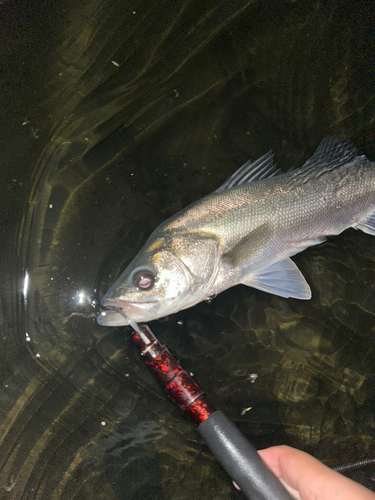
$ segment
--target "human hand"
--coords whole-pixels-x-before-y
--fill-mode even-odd
[[[310,455],[306,453],[288,446],[283,445],[261,450],[258,452],[262,459],[284,485],[291,495],[297,500],[375,500],[375,494],[363,486],[337,472],[332,470]]]

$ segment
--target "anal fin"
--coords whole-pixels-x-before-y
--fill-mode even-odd
[[[355,229],[359,229],[368,234],[375,236],[375,212],[371,214],[366,218],[354,226],[352,227]]]
[[[245,276],[242,281],[243,284],[276,295],[287,298],[295,298],[305,300],[311,299],[311,290],[302,274],[292,260],[288,258],[275,263],[267,267]]]

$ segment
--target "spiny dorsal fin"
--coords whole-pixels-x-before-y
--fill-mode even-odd
[[[272,150],[254,162],[250,160],[240,167],[223,185],[218,188],[215,192],[221,192],[228,189],[242,185],[248,184],[251,182],[272,177],[282,173],[273,162],[273,153]]]

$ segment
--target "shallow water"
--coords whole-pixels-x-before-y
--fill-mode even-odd
[[[348,137],[374,161],[373,125],[375,110],[373,67],[375,44],[371,2],[362,2],[360,10],[336,0],[325,6],[319,2],[163,2],[159,4],[99,0],[76,3],[65,1],[54,6],[34,1],[34,11],[13,3],[2,5],[4,28],[4,117],[2,124],[3,187],[1,236],[3,241],[0,331],[0,485],[4,498],[119,499],[241,498],[208,451],[191,422],[174,407],[148,371],[124,329],[102,328],[95,321],[100,297],[137,252],[153,229],[170,215],[221,185],[245,161],[273,149],[277,163],[285,171],[303,164],[326,134]],[[375,238],[350,230],[294,258],[313,290],[312,301],[287,300],[241,286],[228,290],[213,300],[151,324],[152,330],[201,384],[213,404],[225,412],[258,448],[283,443],[305,449],[332,466],[375,454],[374,414],[375,268]],[[369,476],[360,475],[359,480],[370,485]]]

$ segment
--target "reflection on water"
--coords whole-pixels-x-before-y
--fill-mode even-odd
[[[171,405],[129,341],[126,329],[105,329],[95,322],[101,295],[139,249],[151,231],[171,214],[218,187],[245,159],[258,157],[271,149],[283,170],[300,165],[327,133],[349,138],[373,160],[374,87],[372,68],[374,49],[369,1],[358,8],[335,0],[325,7],[319,2],[178,2],[150,3],[94,0],[47,11],[35,1],[40,26],[36,37],[32,18],[14,17],[9,6],[7,36],[21,54],[24,41],[16,39],[21,18],[29,28],[30,57],[38,58],[30,85],[15,89],[14,134],[22,128],[29,182],[10,171],[12,191],[4,189],[4,201],[13,207],[13,238],[1,263],[4,279],[2,287],[1,345],[0,484],[4,498],[105,499],[136,498],[198,498],[240,498],[197,434],[192,424]],[[312,287],[313,299],[307,302],[283,299],[240,286],[223,293],[210,303],[204,303],[151,325],[153,330],[203,386],[215,406],[225,411],[258,448],[284,442],[307,450],[332,465],[375,454],[373,386],[374,376],[375,303],[374,238],[352,230],[296,257],[297,264]],[[51,35],[49,48],[39,44],[43,30]]]

